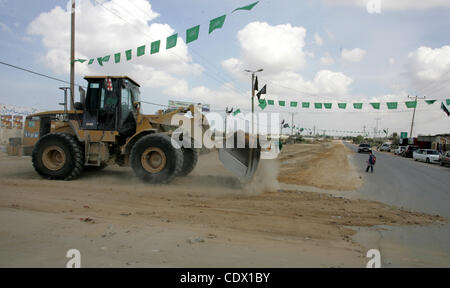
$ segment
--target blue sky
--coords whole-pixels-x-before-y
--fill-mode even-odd
[[[139,27],[125,27],[126,34],[120,47],[134,48],[151,40],[141,31],[156,23],[167,24],[183,38],[186,28],[201,24],[200,39],[177,49],[178,58],[153,62],[134,59],[133,63],[121,65],[121,71],[112,64],[86,71],[86,73],[111,74],[122,72],[144,79],[142,91],[145,100],[165,104],[170,99],[208,102],[218,110],[226,106],[245,107],[243,99],[249,92],[250,80],[222,63],[231,58],[243,65],[256,65],[258,57],[251,57],[242,42],[255,43],[253,54],[268,58],[260,41],[253,39],[250,23],[264,23],[275,32],[283,25],[289,24],[293,27],[303,27],[307,32],[298,44],[302,46],[300,50],[292,51],[281,42],[279,48],[287,50],[293,61],[302,58],[302,64],[284,71],[282,66],[260,76],[264,80],[281,83],[290,90],[268,84],[269,95],[276,99],[299,100],[332,100],[345,99],[351,101],[378,99],[397,99],[404,102],[407,93],[414,94],[420,92],[430,98],[450,98],[449,89],[443,83],[449,79],[447,73],[450,69],[450,56],[443,47],[450,45],[447,35],[450,27],[450,6],[443,1],[436,1],[419,8],[414,5],[422,1],[412,1],[397,0],[398,5],[381,3],[381,14],[370,14],[364,6],[353,4],[361,0],[273,1],[263,0],[251,11],[240,11],[230,14],[233,9],[254,2],[250,0],[229,0],[225,1],[199,0],[186,1],[176,0],[150,0],[151,8],[142,12],[140,17],[155,13],[160,15]],[[37,1],[15,0],[0,0],[0,60],[9,63],[68,80],[69,76],[64,67],[69,62],[64,59],[59,63],[53,58],[61,52],[56,45],[59,22],[55,19],[54,28],[43,20],[31,23],[43,13],[48,13],[57,6],[66,9],[68,1],[48,0]],[[62,94],[57,88],[63,84],[0,66],[0,83],[3,88],[0,97],[0,103],[35,107],[41,109],[55,108],[62,98]],[[87,37],[95,37],[94,45],[103,44],[92,51],[104,51],[105,55],[114,53],[118,46],[110,40],[111,33],[120,33],[106,29],[97,22],[100,27],[91,27],[93,34],[82,30],[77,53],[89,53]],[[309,111],[302,118],[304,125],[336,128],[342,126],[357,129],[353,112],[336,127],[334,117],[342,118],[342,114],[332,112],[327,116]],[[432,130],[436,133],[449,132],[448,121],[436,107],[424,107],[422,123],[418,129],[424,133]],[[397,117],[389,113],[383,116],[384,125],[392,128],[405,130],[409,120],[409,113],[399,113]],[[208,36],[207,31],[209,19],[228,13],[224,27]],[[330,71],[329,76],[337,83],[327,84],[313,81],[320,71]],[[106,19],[112,23],[119,20],[92,0],[93,9],[106,15],[98,21]],[[357,48],[365,52],[362,57],[343,59],[343,49],[352,52]],[[143,0],[113,0],[121,6],[130,7]],[[84,12],[86,0],[81,0],[82,13],[77,15],[77,21],[83,22],[88,13]],[[294,79],[301,78],[305,83],[283,81],[288,72]],[[428,76],[423,74],[435,68],[431,65],[438,65],[439,75]],[[373,126],[373,116],[365,114],[365,121],[368,127]],[[326,56],[333,59],[333,64],[324,65],[320,59]],[[183,61],[186,69],[168,68],[177,65],[177,61]],[[146,81],[159,71],[165,71],[157,79]],[[428,47],[431,52],[425,55],[418,47]],[[146,106],[147,112],[153,112],[157,107]],[[63,12],[47,15],[50,20]],[[77,75],[77,82],[84,84],[81,75]],[[238,38],[240,30],[248,39]],[[272,51],[277,48],[277,43],[270,43]],[[322,44],[316,43],[315,34],[321,39]],[[97,38],[103,38],[100,30],[105,31],[104,42]],[[84,67],[79,68],[77,63],[77,72],[84,72]],[[98,57],[104,55],[82,55],[86,57]],[[50,37],[52,43],[46,43],[45,37]],[[111,1],[97,0],[106,5]],[[335,88],[340,93],[329,93]],[[250,69],[265,68],[245,66]],[[226,85],[232,85],[232,89],[227,90]],[[125,26],[134,26],[128,23],[121,23]]]

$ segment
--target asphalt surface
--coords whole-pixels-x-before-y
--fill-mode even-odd
[[[357,191],[368,198],[410,210],[424,212],[434,215],[439,215],[450,218],[450,167],[442,167],[438,164],[428,164],[421,162],[417,162],[409,158],[405,158],[388,153],[380,152],[373,150],[376,157],[376,163],[373,174],[364,172],[367,166],[368,154],[359,154],[357,153],[352,156],[355,165],[360,168],[365,178],[363,186]],[[346,143],[349,148],[356,152],[357,146]]]
[[[428,164],[421,162],[417,162],[410,158],[405,158],[388,153],[373,151],[377,159],[373,174],[364,172],[367,166],[368,154],[352,154],[351,159],[364,175],[364,184],[358,191],[363,197],[403,208],[408,210],[424,212],[434,215],[439,215],[450,218],[450,168],[442,167],[437,164]],[[450,224],[436,224],[438,225],[422,226],[415,225],[404,227],[385,226],[359,230],[355,237],[357,241],[368,249],[376,248],[380,251],[382,267],[450,267]],[[357,153],[357,146],[346,143],[349,148]]]

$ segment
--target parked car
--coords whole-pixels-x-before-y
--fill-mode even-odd
[[[358,147],[358,153],[368,153],[369,151],[372,152],[372,149],[370,144],[360,144]]]
[[[404,150],[401,155],[404,157],[411,158],[413,157],[413,152],[418,149],[419,149],[419,147],[415,145],[410,145],[406,146],[405,152]]]
[[[387,143],[385,143],[381,145],[378,149],[380,151],[385,151],[390,152],[391,150],[391,144]]]
[[[397,155],[401,155],[403,152],[404,151],[406,150],[406,146],[399,146],[394,150],[394,154]]]
[[[440,155],[440,165],[442,166],[449,165],[450,167],[450,151],[448,151]]]
[[[437,150],[429,149],[418,149],[413,152],[413,159],[416,161],[422,161],[428,163],[439,163],[440,154]]]

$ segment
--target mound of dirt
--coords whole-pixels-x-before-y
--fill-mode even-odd
[[[282,163],[278,180],[284,183],[301,185],[319,187],[317,188],[343,191],[357,190],[362,184],[362,179],[354,167],[348,159],[348,155],[352,152],[340,142],[331,142],[333,143],[313,144],[302,144],[286,145],[282,152],[280,159]]]

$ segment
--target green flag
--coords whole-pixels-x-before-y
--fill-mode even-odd
[[[380,103],[377,103],[373,102],[375,103],[370,103],[370,105],[374,108],[372,109],[376,109],[379,110],[380,108]]]
[[[143,45],[137,48],[137,56],[139,57],[144,55],[145,53],[145,47],[147,46]]]
[[[446,105],[450,105],[450,99],[446,99]]]
[[[425,100],[425,102],[429,105],[433,104],[437,101],[435,100]]]
[[[332,107],[332,103],[324,103],[325,110],[326,109],[331,109]]]
[[[338,103],[338,108],[341,109],[346,109],[346,105],[348,104],[345,103]]]
[[[238,109],[233,112],[233,116],[235,116],[239,114],[240,113],[241,113],[240,109]]]
[[[392,109],[397,109],[398,103],[399,102],[388,102],[386,103],[388,108],[389,109],[394,110]]]
[[[268,105],[274,105],[274,100],[268,100]]]
[[[127,61],[130,61],[132,58],[132,50],[130,49],[126,51],[125,52]]]
[[[265,99],[261,99],[259,100],[259,104],[258,106],[263,110],[267,107],[267,103]]]
[[[93,63],[95,59],[90,59],[88,63],[88,65],[94,64]]]
[[[290,102],[290,107],[297,107],[297,102],[293,101]]]
[[[76,59],[72,61],[74,62],[72,63],[78,62],[83,63],[87,61],[87,59]]]
[[[115,63],[119,63],[121,59],[121,53],[117,53],[114,55],[115,59]]]
[[[450,116],[450,113],[446,106],[445,106],[443,102],[441,102],[441,109],[445,112],[447,116]]]
[[[302,108],[309,108],[310,107],[310,103],[308,102],[302,102]]]
[[[358,109],[358,110],[362,109],[363,103],[353,103],[353,105],[354,109]]]
[[[278,101],[279,105],[279,106],[283,106],[284,108],[285,104],[285,101]]]
[[[108,56],[100,57],[97,58],[98,63],[100,66],[104,66],[103,65],[104,62],[108,62],[110,58],[109,54]]]
[[[209,34],[211,34],[214,30],[222,28],[225,21],[226,15],[224,15],[217,18],[213,19],[210,21],[209,30]]]
[[[234,9],[232,12],[233,14],[235,11],[242,10],[247,10],[249,11],[260,2],[258,0],[257,2],[250,4],[249,5]]]
[[[407,108],[416,108],[417,104],[417,101],[406,101],[405,104]]]
[[[322,103],[314,103],[315,109],[322,109]]]
[[[173,34],[175,35],[172,35],[168,37],[167,36],[166,43],[166,49],[170,49],[176,46],[177,42],[178,35],[177,34]]]
[[[198,25],[196,26],[191,28],[186,31],[186,44],[187,44],[194,41],[198,39],[199,33],[200,25]]]
[[[161,41],[159,40],[157,41],[155,41],[151,43],[151,52],[149,53],[154,54],[155,54],[159,52],[160,48],[160,45]]]

